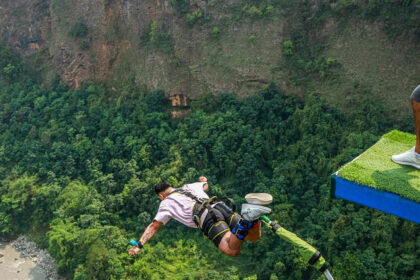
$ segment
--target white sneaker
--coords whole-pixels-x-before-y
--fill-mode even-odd
[[[273,198],[271,194],[265,193],[250,193],[245,196],[246,201],[251,204],[262,205],[269,204],[272,202]]]
[[[393,155],[392,157],[392,161],[393,161],[396,163],[404,165],[409,165],[414,167],[418,169],[420,169],[420,159],[416,157],[415,147],[414,147],[408,151],[405,152],[397,155]]]
[[[242,208],[241,215],[245,220],[250,221],[254,221],[258,219],[261,215],[268,214],[271,212],[271,209],[267,207],[259,205],[251,204],[242,204]]]

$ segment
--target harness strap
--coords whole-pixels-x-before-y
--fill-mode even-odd
[[[182,188],[178,188],[173,191],[169,194],[179,193],[184,195],[196,201],[196,203],[193,207],[193,220],[197,227],[201,229],[200,226],[201,221],[201,217],[205,210],[207,208],[208,212],[212,218],[214,223],[218,222],[218,219],[214,212],[212,207],[210,206],[218,199],[215,196],[209,199],[198,198],[198,197],[187,191]],[[195,211],[197,203],[201,204],[198,210],[198,213],[194,213],[197,211]]]
[[[207,208],[208,212],[214,223],[220,222],[217,216],[214,212],[212,205],[224,199],[228,200],[232,206],[232,210],[234,213],[236,209],[236,205],[234,200],[226,196],[221,198],[214,196],[208,199],[199,198],[191,193],[187,191],[182,188],[177,188],[169,194],[179,193],[184,195],[196,201],[195,205],[194,203],[192,214],[193,214],[193,220],[197,227],[201,229],[200,225],[201,223],[201,217]],[[199,208],[198,205],[199,202]]]
[[[226,196],[222,197],[218,200],[221,201],[224,199],[230,202],[231,206],[232,212],[236,212],[236,205],[235,201],[231,198]]]

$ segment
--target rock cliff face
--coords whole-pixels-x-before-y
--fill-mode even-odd
[[[47,46],[46,40],[50,31],[49,2],[48,0],[33,1],[17,0],[5,0],[0,2],[0,28],[1,40],[6,42],[15,48],[20,54],[25,55],[32,54]]]
[[[296,93],[304,92],[305,88],[292,86],[290,74],[283,55],[283,42],[292,36],[291,32],[299,23],[304,28],[305,22],[297,16],[268,5],[263,12],[270,16],[261,16],[261,10],[251,6],[244,6],[246,1],[236,0],[140,0],[1,0],[0,5],[0,39],[11,46],[43,73],[58,74],[65,83],[77,89],[83,81],[90,80],[104,82],[112,86],[125,84],[134,81],[137,86],[145,86],[151,90],[162,87],[169,96],[185,95],[193,100],[202,93],[232,92],[244,96],[260,90],[272,80],[281,87]],[[420,57],[420,48],[403,41],[388,39],[377,23],[355,22],[339,28],[335,19],[329,19],[317,30],[308,35],[309,40],[324,40],[327,47],[322,55],[336,59],[342,66],[343,82],[327,83],[315,80],[307,85],[315,89],[320,89],[332,104],[344,99],[336,97],[349,91],[353,83],[365,83],[378,98],[387,97],[395,112],[408,106],[406,100],[420,73],[418,63],[412,63],[413,59]],[[318,1],[311,1],[312,7],[308,13],[316,13]],[[182,5],[189,2],[188,10]]]
[[[263,22],[240,24],[223,27],[216,27],[226,20],[221,12],[227,6],[239,1],[196,1],[190,12],[197,11],[197,19],[203,21],[207,16],[206,24],[188,24],[184,14],[180,13],[168,0],[39,0],[5,0],[0,2],[0,25],[1,39],[14,48],[23,56],[34,55],[41,53],[49,56],[56,71],[64,82],[73,87],[78,87],[82,81],[92,79],[97,81],[114,80],[119,81],[133,77],[138,85],[145,85],[149,88],[162,88],[171,95],[184,94],[191,96],[205,92],[254,92],[272,80],[274,76],[269,72],[276,66],[272,62],[281,59],[280,47],[283,24],[281,17],[267,25]],[[72,27],[79,22],[87,26],[87,32],[78,37],[70,35]],[[150,35],[152,23],[155,22],[156,38],[146,38]],[[252,42],[252,35],[258,33],[262,42]],[[268,46],[261,50],[263,39]],[[219,40],[218,36],[223,36],[226,40]],[[165,49],[160,48],[162,44],[167,45]]]

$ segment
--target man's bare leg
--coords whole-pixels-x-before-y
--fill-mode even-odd
[[[243,242],[243,239],[254,242],[260,239],[261,235],[261,222],[257,221],[260,216],[271,212],[270,208],[261,205],[253,204],[242,204],[241,216],[237,215],[231,217],[242,217],[238,220],[235,220],[235,226],[223,236],[218,246],[219,250],[228,255],[234,257],[240,253]],[[248,199],[252,200],[252,202],[265,202],[272,199],[271,195],[263,193],[255,193],[253,194],[248,194]]]
[[[416,146],[411,149],[407,151],[400,154],[394,155],[392,157],[392,161],[399,164],[412,166],[420,170],[420,85],[418,85],[411,94],[410,99],[413,111],[415,124],[416,128]]]
[[[220,243],[219,244],[218,249],[227,255],[232,256],[230,257],[235,257],[240,253],[243,242],[243,240],[240,240],[236,235],[231,232],[227,232],[223,237]],[[261,238],[261,223],[258,224],[258,225],[250,229],[248,234],[245,239],[254,242]]]
[[[229,231],[224,235],[219,244],[218,249],[223,252],[223,253],[232,257],[236,257],[240,253],[242,245],[244,241],[239,239],[236,235]]]
[[[416,130],[416,144],[415,149],[416,153],[420,154],[420,102],[418,102],[413,99],[411,99],[411,103],[414,115],[414,118]]]

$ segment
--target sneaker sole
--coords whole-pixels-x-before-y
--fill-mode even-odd
[[[396,160],[392,158],[392,161],[398,164],[404,165],[408,165],[414,167],[418,169],[420,169],[420,165],[414,164],[416,163],[408,162],[407,162]]]
[[[272,195],[267,193],[250,193],[245,196],[246,201],[250,204],[261,205],[263,205],[270,204],[272,201]]]
[[[241,216],[245,219],[251,221],[255,220],[262,216],[263,215],[267,215],[271,213],[272,209],[264,206],[258,205],[258,209],[261,210],[262,210],[266,213],[261,213],[252,217],[248,216],[253,212],[247,212],[241,211]],[[242,209],[247,208],[247,205],[256,205],[254,204],[248,203],[250,204],[242,204]]]
[[[263,210],[267,212],[267,214],[271,213],[272,209],[268,207],[259,205],[258,206],[257,205],[258,209]],[[250,204],[252,203],[244,204],[246,203],[242,204],[242,208],[246,208],[248,204],[249,205],[256,205],[254,204]]]

